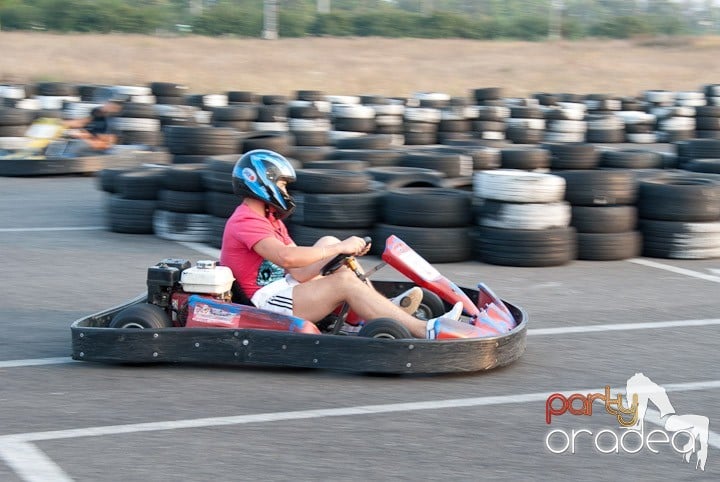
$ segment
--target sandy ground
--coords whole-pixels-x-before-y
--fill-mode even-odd
[[[221,93],[233,90],[247,90],[262,94],[290,94],[299,89],[321,90],[329,94],[374,94],[409,96],[416,92],[442,92],[458,96],[469,95],[473,88],[502,87],[505,97],[524,97],[536,92],[605,93],[626,96],[637,95],[648,88],[684,91],[700,90],[704,84],[720,83],[720,71],[717,60],[720,50],[720,37],[543,42],[398,39],[372,38],[313,38],[269,40],[195,37],[157,37],[130,35],[68,35],[20,32],[0,32],[0,83],[30,83],[45,81],[122,85],[145,85],[153,81],[174,82],[188,86],[191,93]]]

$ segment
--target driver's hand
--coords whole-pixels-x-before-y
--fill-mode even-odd
[[[366,254],[370,247],[370,245],[365,243],[364,239],[356,236],[352,236],[344,240],[340,243],[342,247],[342,253],[350,255],[359,256]]]

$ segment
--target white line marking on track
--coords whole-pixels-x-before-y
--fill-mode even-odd
[[[718,283],[720,283],[720,276],[714,276],[691,270],[661,263],[660,263],[646,259],[638,258],[634,258],[626,261],[636,264],[672,272],[674,273]]]
[[[58,482],[71,482],[72,480],[59,466],[42,451],[34,445],[30,443],[14,443],[4,444],[0,443],[0,459],[3,459],[8,465],[22,480],[29,482],[45,482],[49,481]]]
[[[23,480],[31,482],[49,480],[65,482],[73,480],[31,442],[53,440],[159,431],[272,422],[343,416],[364,415],[450,408],[472,407],[523,403],[547,400],[550,395],[558,392],[536,392],[515,395],[400,403],[380,405],[370,405],[341,408],[265,413],[235,416],[180,420],[123,425],[101,426],[73,429],[8,435],[0,436],[0,456]],[[665,391],[676,392],[716,389],[720,388],[720,380],[704,381],[665,385]],[[579,389],[559,392],[567,396],[577,393],[590,393],[597,389]],[[713,434],[713,447],[717,442],[717,435]]]
[[[517,394],[512,395],[399,403],[326,409],[316,409],[282,412],[273,412],[234,416],[178,420],[121,425],[99,426],[83,428],[7,435],[0,436],[0,446],[7,443],[22,443],[83,437],[102,436],[147,432],[209,427],[310,419],[342,416],[365,415],[451,408],[474,407],[545,401],[552,393],[562,393],[568,396],[575,393],[591,393],[598,388],[585,389]],[[720,389],[720,380],[704,381],[664,385],[665,390],[669,392],[678,392]],[[613,391],[623,391],[616,387]]]
[[[53,358],[43,358],[19,360],[12,360],[0,361],[0,369],[5,368],[27,367],[32,366],[54,365],[72,363],[78,363],[80,362],[69,357],[55,357]]]
[[[634,330],[657,329],[680,327],[690,327],[720,325],[720,319],[705,319],[703,320],[682,320],[658,322],[636,323],[612,324],[591,325],[570,327],[565,327],[538,329],[528,329],[527,334],[529,336],[566,334],[598,332],[613,331],[625,331]]]
[[[88,226],[84,227],[52,227],[18,228],[0,228],[0,232],[34,232],[57,231],[82,231],[101,230],[105,230],[108,228],[101,226]]]

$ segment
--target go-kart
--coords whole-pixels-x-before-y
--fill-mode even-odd
[[[439,373],[480,371],[506,365],[518,359],[524,351],[528,318],[523,309],[499,298],[482,282],[475,289],[461,288],[444,276],[396,236],[387,238],[381,264],[363,273],[353,256],[338,255],[324,266],[321,272],[326,275],[344,267],[351,269],[365,281],[377,270],[388,264],[411,281],[372,281],[372,286],[387,297],[393,297],[416,285],[423,290],[423,299],[414,316],[425,320],[440,316],[459,300],[464,305],[461,321],[440,318],[436,324],[437,339],[416,339],[396,320],[385,318],[370,320],[359,319],[344,305],[317,323],[256,308],[239,290],[229,269],[212,261],[198,261],[194,267],[188,260],[168,258],[148,269],[147,292],[119,306],[79,319],[72,324],[72,357],[77,360],[123,363],[181,362],[217,364],[283,366],[334,369],[348,371],[386,373]]]

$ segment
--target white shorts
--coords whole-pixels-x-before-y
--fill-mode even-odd
[[[286,315],[293,316],[293,296],[292,298],[293,287],[300,283],[290,275],[287,275],[283,278],[275,281],[259,289],[251,298],[251,302],[258,308]]]

